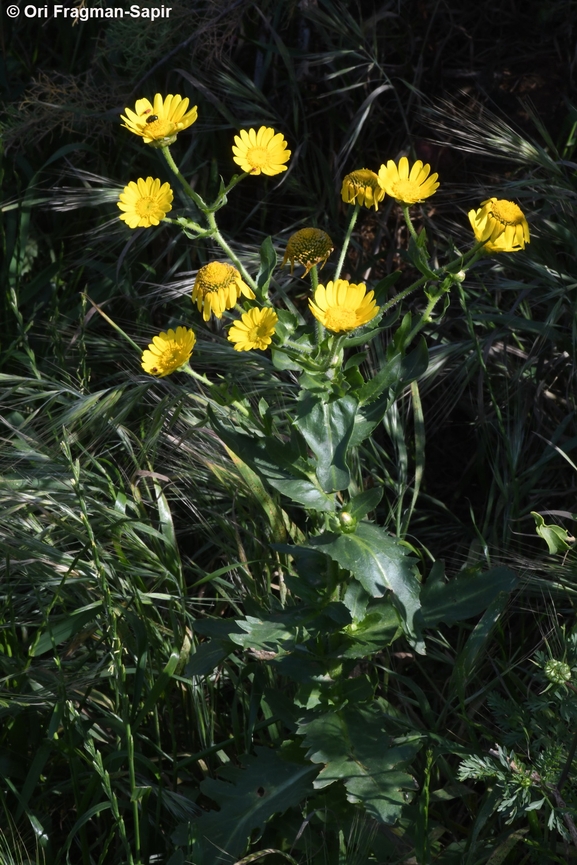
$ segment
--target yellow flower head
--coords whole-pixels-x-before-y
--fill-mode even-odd
[[[328,282],[326,286],[318,285],[314,295],[314,302],[309,299],[309,305],[314,316],[329,330],[335,332],[349,332],[371,321],[377,314],[379,310],[374,299],[374,293],[371,289],[367,294],[365,284],[351,284],[346,280],[337,279],[333,282]]]
[[[523,249],[526,243],[530,242],[529,226],[523,212],[514,202],[492,198],[482,202],[482,205],[478,210],[471,210],[468,214],[477,242],[485,242],[485,249],[492,253],[517,251]]]
[[[430,175],[430,165],[417,160],[409,171],[409,160],[405,157],[401,157],[398,166],[391,160],[381,166],[378,173],[379,184],[388,195],[405,204],[411,205],[421,201],[433,195],[439,186],[437,173]]]
[[[153,337],[153,341],[142,354],[141,364],[144,371],[154,376],[161,377],[167,376],[187,363],[191,355],[196,339],[193,330],[180,326],[175,331],[171,329]]]
[[[254,128],[241,131],[234,139],[235,144],[232,148],[234,161],[243,171],[254,175],[265,174],[269,176],[273,176],[287,170],[285,163],[289,160],[291,152],[286,149],[287,143],[282,134],[277,132],[272,128],[261,126],[257,132]]]
[[[160,146],[172,143],[175,139],[177,133],[192,125],[196,121],[198,114],[196,105],[188,112],[189,98],[170,94],[163,99],[161,94],[157,93],[152,104],[147,98],[137,100],[133,112],[128,106],[125,110],[127,116],[121,115],[125,127],[134,133],[142,137],[145,143]]]
[[[255,295],[248,285],[243,281],[239,272],[235,267],[223,262],[211,262],[198,270],[192,294],[192,301],[197,303],[198,310],[203,312],[203,319],[208,322],[211,312],[220,319],[225,309],[230,309],[234,307],[240,298],[241,294],[250,299],[254,299]]]
[[[124,212],[118,217],[126,222],[130,228],[147,227],[158,224],[171,209],[173,198],[173,191],[167,182],[161,185],[161,180],[149,177],[145,179],[139,178],[137,182],[131,181],[120,194],[117,206]]]
[[[303,228],[295,233],[289,238],[281,267],[290,259],[292,275],[295,261],[303,265],[305,269],[303,276],[306,276],[313,266],[321,262],[323,267],[334,248],[332,240],[326,232],[317,228]]]
[[[254,307],[242,315],[240,320],[235,321],[229,331],[227,339],[234,343],[235,351],[248,351],[253,349],[264,350],[270,345],[278,318],[277,313],[271,308],[261,308]]]
[[[372,206],[377,210],[378,204],[385,196],[385,192],[380,185],[378,177],[376,173],[368,169],[359,169],[345,176],[343,180],[341,192],[342,199],[346,203],[357,203],[368,208]]]

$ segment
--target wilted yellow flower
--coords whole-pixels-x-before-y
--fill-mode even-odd
[[[271,308],[261,308],[254,307],[242,315],[240,320],[234,322],[228,333],[228,340],[235,343],[233,348],[237,351],[246,351],[254,349],[264,350],[270,345],[278,318],[277,313]]]
[[[530,242],[529,226],[523,212],[514,202],[491,198],[483,202],[479,210],[470,210],[468,214],[477,242],[485,242],[485,249],[492,253],[517,251],[523,249],[526,243]]]
[[[329,330],[335,332],[347,332],[355,329],[369,322],[377,315],[379,308],[376,304],[372,290],[367,293],[365,284],[351,284],[346,280],[337,279],[333,282],[328,282],[326,286],[318,285],[314,295],[314,302],[309,299],[309,305],[314,316]]]
[[[149,177],[145,179],[139,178],[136,182],[132,181],[124,188],[116,205],[124,212],[118,217],[127,223],[130,228],[147,227],[157,225],[171,209],[173,198],[173,192],[167,181],[162,186],[160,180]]]
[[[305,272],[303,276],[306,276],[313,266],[321,262],[323,267],[334,248],[332,240],[326,232],[317,228],[303,228],[296,232],[289,238],[281,267],[289,260],[291,264],[291,275],[293,271],[295,261],[305,266]]]
[[[239,135],[234,136],[235,144],[232,148],[234,162],[245,172],[257,175],[262,173],[269,176],[273,176],[287,170],[285,163],[289,160],[291,152],[286,149],[287,143],[282,134],[277,132],[272,128],[261,126],[257,132],[254,128],[247,130],[241,130]]]
[[[153,337],[152,342],[142,354],[141,365],[145,372],[158,377],[167,376],[187,363],[191,355],[196,339],[193,330],[180,326],[175,331],[171,329]]]
[[[192,294],[192,301],[197,303],[198,310],[203,312],[203,320],[208,321],[212,311],[217,318],[221,318],[225,309],[233,308],[239,300],[241,294],[250,299],[254,299],[255,295],[248,285],[243,281],[239,272],[234,266],[223,262],[212,262],[200,268],[197,274]]]
[[[378,204],[384,197],[385,193],[380,184],[379,179],[376,173],[368,169],[359,169],[345,176],[343,180],[341,192],[342,199],[346,203],[357,203],[368,208],[372,206],[377,210]]]
[[[173,143],[177,133],[192,125],[196,121],[198,114],[196,105],[188,112],[189,98],[170,94],[163,99],[162,94],[156,93],[153,104],[146,98],[137,100],[133,112],[129,107],[125,108],[127,116],[121,115],[121,119],[125,121],[122,125],[134,133],[142,137],[146,144],[158,143],[161,145]]]
[[[411,205],[421,201],[433,195],[439,186],[437,173],[430,175],[430,165],[417,160],[409,171],[408,157],[401,157],[398,166],[391,160],[381,166],[378,173],[378,179],[381,187],[388,195],[405,204]]]

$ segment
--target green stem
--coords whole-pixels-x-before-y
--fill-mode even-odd
[[[430,321],[431,314],[438,301],[445,295],[440,293],[436,297],[430,298],[426,308],[423,312],[419,321],[411,331],[406,343],[408,345],[412,342],[415,337],[425,325]]]
[[[195,379],[210,387],[213,387],[212,382],[205,376],[195,371],[189,364],[184,364],[178,371],[186,373]],[[251,416],[249,411],[247,408],[237,401],[232,401],[230,404],[247,417]],[[220,409],[224,408],[218,403],[214,402],[214,400],[207,399],[203,401],[211,405],[216,406]]]
[[[483,256],[485,243],[479,243],[462,256],[460,256],[452,261],[443,268],[444,273],[454,273],[469,267]],[[428,281],[428,276],[423,276],[386,303],[381,308],[382,312],[386,312],[422,285]],[[439,298],[432,303],[431,309],[427,308],[424,314],[429,315]]]
[[[205,376],[193,370],[189,363],[187,363],[178,369],[179,371],[187,374],[206,385],[212,388],[212,382]]]
[[[127,752],[128,756],[129,776],[134,827],[134,834],[136,858],[137,865],[140,865],[141,859],[141,847],[138,800],[136,794],[136,782],[134,756],[134,741],[130,724],[127,721],[126,726]]]
[[[219,231],[214,214],[209,211],[206,215],[207,220],[212,231],[212,235],[217,242],[235,265],[241,274],[246,283],[251,287],[256,294],[258,294],[258,287],[255,280],[251,277],[242,263],[232,250]]]
[[[401,202],[401,206],[403,211],[404,218],[408,228],[410,234],[415,242],[417,242],[418,238],[416,231],[414,227],[410,218],[409,205],[405,203]]]
[[[310,270],[311,288],[312,295],[314,296],[319,283],[318,278],[318,271],[316,263]],[[325,328],[319,320],[315,318],[315,324],[316,344],[320,345],[324,338],[325,334]]]
[[[207,207],[206,203],[204,201],[192,188],[181,173],[173,158],[168,145],[167,145],[160,148],[163,155],[170,168],[180,181],[186,193],[202,212],[206,213]]]
[[[228,194],[244,177],[248,176],[249,172],[244,172],[239,175],[234,175],[229,183],[219,194],[217,198],[207,209],[207,211],[214,212],[218,210],[226,204]]]
[[[197,232],[199,237],[205,236],[211,234],[211,232],[204,229],[199,225],[192,220],[188,219],[185,226],[182,221],[168,217],[164,217],[161,222],[173,224],[185,229],[189,229]]]
[[[391,308],[397,304],[407,296],[428,281],[428,277],[423,276],[410,286],[400,292],[396,296],[379,308],[384,312],[386,312]]]
[[[340,274],[343,266],[353,230],[360,210],[360,204],[355,203],[354,209],[352,213],[339,258],[333,280],[335,281],[340,278]]]
[[[96,303],[92,301],[86,293],[82,293],[82,296],[86,298],[97,312],[119,333],[133,346],[139,354],[142,354],[142,349],[104,312],[101,309]]]

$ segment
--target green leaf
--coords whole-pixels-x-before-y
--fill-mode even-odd
[[[304,742],[308,747],[307,758],[324,766],[314,783],[315,789],[323,788],[339,780],[344,782],[349,803],[360,803],[371,816],[386,824],[394,824],[399,817],[404,806],[410,801],[417,786],[413,777],[404,770],[420,748],[420,744],[413,742],[398,744],[384,731],[385,720],[379,705],[348,705],[338,711],[326,714],[300,723],[298,732],[305,737]]]
[[[60,619],[49,621],[47,625],[47,629],[31,646],[28,654],[32,657],[37,657],[52,649],[54,645],[58,645],[74,636],[87,624],[94,621],[102,605],[100,601],[88,609],[84,609],[68,615]]]
[[[394,391],[387,389],[380,397],[370,404],[360,405],[356,413],[354,427],[348,447],[356,447],[364,441],[381,421],[391,405],[394,399]]]
[[[197,647],[195,652],[191,656],[186,666],[184,675],[188,677],[195,676],[203,676],[208,674],[214,670],[222,660],[230,654],[230,645],[228,646],[222,641],[212,639],[202,643]]]
[[[478,664],[484,657],[483,652],[495,626],[504,611],[509,599],[508,593],[502,592],[496,595],[469,636],[466,643],[456,659],[451,676],[451,685],[455,685],[460,701],[464,704],[465,696],[465,690],[468,685],[473,683]]]
[[[436,561],[429,576],[421,590],[421,598],[423,622],[425,627],[434,627],[441,622],[451,625],[478,615],[488,608],[498,594],[502,592],[510,593],[517,585],[518,579],[514,572],[505,566],[500,566],[485,572],[467,572],[460,574],[448,582],[444,582],[444,570],[442,561]]]
[[[380,326],[379,328],[375,328],[355,336],[344,339],[343,346],[348,348],[369,343],[380,333],[388,329]]]
[[[412,235],[409,239],[408,256],[415,267],[425,276],[436,281],[439,279],[439,275],[432,270],[428,264],[427,257],[427,238],[424,228],[419,234],[416,243]]]
[[[373,655],[392,643],[401,633],[401,625],[398,613],[392,604],[382,601],[369,608],[368,613],[362,620],[346,627],[345,631],[353,641],[351,645],[339,654],[344,658],[362,658]],[[345,596],[345,605],[348,600]]]
[[[382,597],[387,590],[392,591],[393,601],[401,616],[404,631],[417,652],[424,653],[424,645],[420,637],[419,626],[415,619],[420,607],[419,596],[420,584],[417,578],[413,560],[407,557],[406,551],[397,540],[380,527],[366,522],[360,522],[353,534],[335,534],[327,532],[309,541],[309,545],[326,553],[343,568],[350,571],[372,597]]]
[[[267,294],[272,276],[277,264],[277,254],[270,236],[263,241],[260,250],[260,267],[256,278],[260,299],[264,299]]]
[[[263,438],[252,437],[226,428],[218,421],[213,412],[209,411],[213,427],[227,447],[273,487],[294,501],[319,511],[334,511],[336,506],[334,500],[330,498],[300,470],[293,465],[301,456],[291,443],[279,442],[271,437]]]
[[[385,390],[398,383],[401,377],[401,358],[400,354],[396,354],[389,360],[385,364],[382,369],[359,390],[357,395],[361,405],[370,403],[377,399]]]
[[[327,493],[347,488],[350,482],[350,476],[346,463],[346,455],[354,424],[357,402],[352,396],[348,395],[326,404],[316,397],[308,396],[298,404],[298,415],[294,423],[317,458],[316,474],[323,490]]]
[[[298,631],[300,631],[301,641],[304,642],[308,637],[308,633],[302,628],[297,628],[290,621],[286,623],[277,617],[276,621],[269,618],[259,618],[252,616],[247,617],[236,621],[243,633],[230,635],[230,640],[243,647],[276,652],[280,649],[290,652],[294,647]]]
[[[565,551],[572,548],[570,541],[574,542],[574,538],[572,538],[567,530],[557,525],[546,525],[543,516],[536,512],[531,512],[536,524],[536,533],[547,543],[549,554],[552,555]]]
[[[404,384],[408,384],[413,381],[421,377],[428,368],[429,361],[427,344],[425,338],[422,336],[417,346],[407,357],[402,360],[401,367],[401,380]]]
[[[368,605],[371,597],[357,580],[352,580],[348,586],[344,595],[343,602],[349,611],[354,623],[359,623],[365,618]]]
[[[363,519],[366,515],[377,507],[382,498],[384,490],[382,487],[373,487],[353,497],[346,508],[346,511],[354,518],[358,520]]]
[[[201,784],[202,793],[211,799],[219,806],[220,810],[202,814],[191,826],[191,831],[195,833],[194,860],[199,865],[218,865],[224,856],[234,862],[241,856],[253,831],[263,829],[267,821],[276,813],[284,813],[288,808],[299,805],[312,791],[312,781],[318,770],[316,766],[288,761],[281,758],[276,751],[262,747],[255,747],[256,756],[246,755],[240,758],[242,769],[229,765],[220,773],[226,776],[227,781],[206,778]]]

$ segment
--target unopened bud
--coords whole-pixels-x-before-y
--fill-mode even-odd
[[[342,510],[339,514],[338,518],[340,526],[342,532],[347,533],[351,533],[355,531],[358,522],[356,518],[347,511]]]
[[[544,672],[546,677],[553,683],[559,685],[563,684],[571,679],[571,667],[565,662],[553,659],[549,659],[544,666]]]

